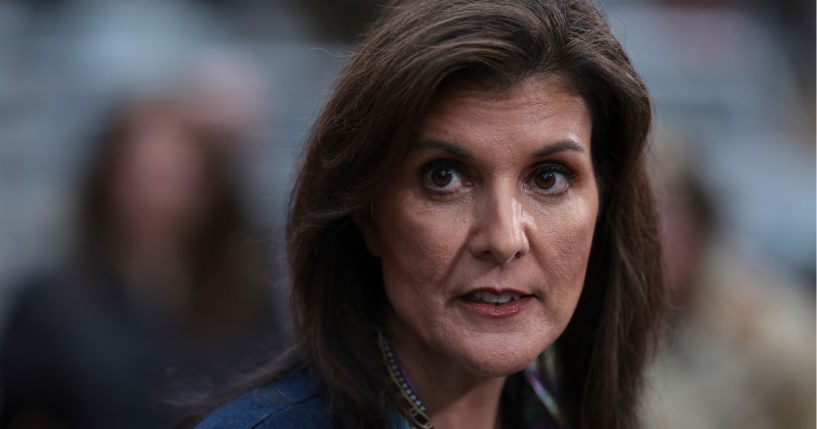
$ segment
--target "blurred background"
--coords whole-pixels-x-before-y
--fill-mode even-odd
[[[0,359],[1,427],[162,427],[180,417],[173,398],[192,395],[256,365],[287,342],[287,313],[282,243],[286,199],[301,146],[336,75],[377,10],[374,0],[0,0]],[[648,428],[814,428],[815,400],[815,3],[796,0],[607,0],[599,3],[655,97],[654,168],[664,220],[668,275],[674,301],[665,346],[649,375],[649,386],[642,407]]]

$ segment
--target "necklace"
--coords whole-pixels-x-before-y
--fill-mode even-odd
[[[398,358],[392,350],[388,341],[381,331],[377,330],[379,344],[391,381],[399,392],[400,401],[403,406],[404,413],[408,418],[408,424],[411,429],[434,429],[429,417],[427,408],[417,394],[408,376],[399,362]],[[564,426],[561,420],[558,407],[553,397],[544,386],[533,368],[528,368],[522,373],[526,382],[531,388],[535,400],[554,421],[547,426],[553,425],[557,428]]]
[[[403,370],[384,335],[378,329],[378,341],[389,373],[389,377],[398,389],[400,393],[400,398],[408,415],[412,429],[434,429],[427,414],[427,408],[420,399],[412,385],[408,377]]]

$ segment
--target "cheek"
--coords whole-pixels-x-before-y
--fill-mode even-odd
[[[463,220],[458,207],[431,204],[410,190],[381,201],[376,207],[375,225],[380,242],[382,266],[385,286],[389,295],[399,296],[420,294],[425,291],[437,288],[445,282],[446,274],[463,244],[467,233],[467,225]]]
[[[593,200],[576,202],[551,213],[543,218],[539,218],[538,226],[539,232],[532,244],[534,257],[545,274],[548,300],[546,304],[548,311],[555,315],[566,325],[576,306],[583,287],[594,233],[597,210],[597,203]]]

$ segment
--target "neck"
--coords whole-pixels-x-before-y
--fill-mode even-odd
[[[392,320],[385,334],[391,341],[393,350],[414,387],[416,392],[428,409],[428,415],[434,428],[456,429],[463,428],[492,429],[497,427],[500,397],[506,377],[482,377],[468,370],[459,363],[431,349],[402,323]]]

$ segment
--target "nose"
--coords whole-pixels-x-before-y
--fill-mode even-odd
[[[497,264],[506,264],[528,253],[530,246],[528,235],[531,218],[525,211],[523,205],[513,191],[508,189],[498,189],[486,197],[475,209],[475,227],[472,233],[469,245],[471,253],[479,259],[488,260]]]

